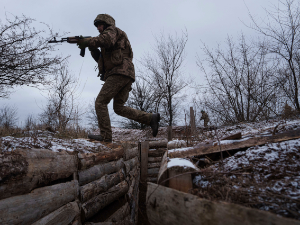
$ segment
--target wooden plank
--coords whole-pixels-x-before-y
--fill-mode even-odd
[[[82,204],[82,211],[84,219],[88,219],[95,215],[96,213],[114,201],[123,196],[127,193],[128,189],[128,185],[126,181],[122,181],[122,182],[118,184],[111,188],[106,192],[96,196],[93,198],[87,201],[86,203]]]
[[[141,143],[141,163],[140,167],[141,173],[141,181],[144,182],[145,182],[147,178],[148,162],[149,143],[149,141],[146,141]]]
[[[86,202],[87,201],[93,197],[100,194],[101,193],[105,192],[110,188],[119,183],[125,179],[124,173],[123,173],[122,169],[115,173],[111,174],[107,175],[107,174],[102,177],[99,179],[80,187],[80,198],[82,203]]]
[[[18,195],[26,194],[38,187],[46,185],[55,180],[67,178],[77,171],[77,155],[67,153],[66,151],[60,152],[55,152],[43,149],[18,149],[9,153],[0,154],[0,199],[2,199]]]
[[[300,129],[296,129],[298,130],[287,131],[283,133],[279,133],[275,135],[271,136],[264,136],[251,138],[246,140],[236,141],[229,144],[221,144],[221,147],[222,151],[235,150],[235,149],[246,148],[258,145],[262,145],[268,143],[274,143],[283,141],[296,139],[300,138]],[[184,150],[186,151],[180,151],[180,149],[173,151],[175,150],[168,151],[168,157],[173,158],[181,158],[194,156],[199,155],[203,155],[213,153],[220,152],[220,146],[216,145],[214,147],[212,143],[206,144],[202,143],[192,148],[186,149]]]
[[[176,170],[170,170],[169,173],[169,187],[179,191],[181,191],[186,193],[190,193],[189,192],[193,187],[192,179],[191,174],[184,174],[180,175]]]
[[[97,165],[90,168],[86,170],[80,171],[78,173],[79,180],[79,184],[82,185],[89,183],[95,180],[100,179],[103,175],[114,173],[120,170],[124,166],[123,159],[119,159],[118,161],[115,161],[107,163]]]
[[[225,137],[220,140],[235,140],[243,138],[242,137],[242,136],[241,132],[238,132],[238,133]]]
[[[0,224],[31,224],[66,204],[75,200],[75,199],[78,194],[78,181],[73,181],[71,182],[63,183],[45,187],[36,189],[30,193],[25,195],[16,196],[0,200]]]
[[[75,201],[67,204],[58,209],[39,220],[32,224],[33,225],[66,225],[70,224],[73,220],[80,216],[80,211],[77,203]]]
[[[226,225],[239,225],[243,224],[252,225],[280,225],[284,224],[293,225],[299,225],[300,221],[284,218],[271,213],[255,209],[243,207],[236,204],[221,202],[215,202],[199,198],[197,196],[178,191],[173,189],[151,183],[148,183],[147,200],[147,213],[149,221],[151,225],[183,225],[181,224],[190,225],[215,225],[219,224]]]
[[[161,164],[158,175],[158,183],[164,185],[168,186],[168,180],[167,182],[168,176],[168,172],[164,172],[167,171],[168,159],[168,152],[165,152],[165,153],[162,159]]]

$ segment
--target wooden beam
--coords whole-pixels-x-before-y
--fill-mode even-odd
[[[164,148],[168,147],[167,146],[168,141],[166,140],[161,140],[157,141],[150,141],[149,144],[149,148],[159,147]]]
[[[167,138],[169,142],[170,141],[172,140],[172,126],[168,126],[167,129],[167,136],[168,134]]]
[[[107,163],[97,165],[90,168],[86,170],[80,171],[78,173],[79,180],[79,184],[82,185],[86,184],[101,178],[103,175],[114,173],[120,170],[124,166],[123,159],[119,159],[118,161],[115,161]]]
[[[197,196],[178,191],[173,189],[151,183],[148,183],[147,198],[147,213],[149,221],[151,225],[159,225],[163,224],[168,225],[206,225],[210,224],[235,225],[247,224],[248,225],[263,225],[267,224],[278,225],[286,224],[291,225],[300,225],[300,221],[284,218],[271,213],[260,210],[245,207],[235,204],[220,202],[215,202],[199,198]]]
[[[96,196],[86,202],[87,203],[82,204],[82,211],[84,219],[88,219],[95,215],[96,213],[108,205],[126,194],[128,190],[128,185],[126,181],[122,181],[122,182],[118,184],[111,188],[106,192]]]
[[[147,178],[148,162],[149,143],[149,141],[146,141],[141,143],[141,163],[140,167],[141,173],[141,181],[144,182],[145,182]]]
[[[115,173],[111,174],[107,175],[107,174],[102,177],[99,179],[80,187],[80,198],[82,203],[86,202],[87,201],[95,196],[100,194],[101,193],[105,192],[110,188],[119,183],[125,179],[124,173],[123,173],[122,169]]]
[[[16,196],[9,198],[4,199],[0,201],[0,224],[31,224],[33,223],[66,204],[70,202],[74,201],[78,194],[78,181],[73,181],[35,189],[31,193],[24,195]]]
[[[98,153],[80,153],[78,154],[79,162],[79,169],[82,170],[89,168],[100,163],[110,162],[111,161],[115,161],[123,157],[124,153],[124,150],[121,146],[119,147],[110,151],[102,151]]]
[[[275,135],[271,136],[267,136],[255,137],[245,140],[237,141],[227,144],[221,144],[221,150],[224,151],[233,150],[242,148],[246,148],[258,145],[262,145],[268,143],[274,143],[279,142],[296,139],[300,138],[300,129],[296,129],[298,130],[287,131],[283,133],[279,133]],[[186,149],[183,151],[179,150],[181,149],[172,150],[168,151],[168,157],[173,158],[181,158],[194,156],[199,155],[203,155],[207,154],[220,152],[220,146],[216,145],[211,144],[213,143],[205,144],[202,143],[198,145],[197,146]]]
[[[194,135],[196,134],[196,129],[195,120],[195,116],[193,108],[194,107],[190,107],[190,120],[191,130],[191,134]]]
[[[26,194],[38,187],[47,185],[48,184],[55,180],[67,178],[77,171],[77,155],[65,151],[59,152],[54,152],[50,150],[42,149],[18,149],[9,153],[0,154],[0,199],[2,199],[18,195]]]

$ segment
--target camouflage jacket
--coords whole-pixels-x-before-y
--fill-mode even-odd
[[[135,72],[133,62],[132,64],[133,54],[132,49],[126,33],[120,29],[114,26],[108,26],[99,36],[89,39],[89,48],[93,57],[98,63],[99,70],[99,74],[104,74],[104,81],[109,76],[113,74],[118,74],[128,76],[135,80]],[[101,55],[100,53],[99,46],[101,49]]]

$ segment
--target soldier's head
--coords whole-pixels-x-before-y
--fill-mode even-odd
[[[204,110],[201,110],[201,113],[204,113]]]
[[[102,33],[107,27],[111,26],[115,26],[115,22],[114,18],[107,14],[100,14],[95,18],[94,23],[94,24],[97,28],[100,33]]]

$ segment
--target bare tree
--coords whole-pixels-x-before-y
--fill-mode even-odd
[[[17,114],[17,108],[13,106],[6,105],[1,108],[0,109],[0,127],[7,129],[13,128],[15,126],[18,119]]]
[[[43,112],[40,116],[41,121],[48,125],[54,126],[57,129],[64,131],[67,127],[70,121],[79,120],[78,112],[78,108],[76,104],[76,101],[79,97],[77,93],[78,89],[78,80],[70,72],[68,68],[67,62],[62,63],[60,68],[55,75],[55,81],[51,84],[48,95],[48,102]]]
[[[266,37],[268,44],[269,53],[273,55],[274,60],[278,60],[278,81],[287,97],[298,111],[300,112],[299,94],[300,76],[300,63],[299,59],[300,51],[300,3],[296,0],[279,0],[278,5],[274,5],[272,10],[265,9],[267,17],[265,20],[259,21],[255,19],[249,11],[249,15],[253,23],[250,27]]]
[[[35,28],[37,24],[34,20],[25,16],[20,17],[14,16],[6,17],[6,23],[0,22],[0,97],[8,97],[11,90],[16,86],[45,84],[47,80],[47,76],[52,74],[63,59],[59,56],[53,56],[52,53],[55,45],[49,45],[47,41],[54,36],[51,29],[47,25],[43,24],[47,30],[38,30]]]
[[[210,50],[205,44],[203,48],[206,59],[202,60],[198,57],[197,63],[200,68],[205,74],[208,86],[202,93],[202,99],[203,107],[209,111],[222,122],[231,123],[257,120],[263,117],[268,117],[271,112],[276,113],[272,104],[277,92],[278,88],[273,81],[273,66],[266,57],[267,48],[263,45],[257,46],[255,43],[247,44],[244,36],[242,35],[237,46],[230,37],[227,40],[227,50],[222,50],[220,46],[214,51]]]
[[[173,36],[170,33],[166,38],[163,33],[156,39],[156,44],[154,48],[154,53],[151,55],[149,54],[144,57],[141,62],[143,66],[147,69],[148,82],[151,87],[155,90],[156,96],[155,100],[158,109],[162,111],[163,117],[166,121],[168,125],[174,124],[177,115],[177,111],[179,104],[179,99],[177,98],[181,92],[188,84],[187,80],[182,71],[183,64],[185,57],[185,48],[188,38],[187,32],[182,32],[182,34],[179,38],[177,35]]]

